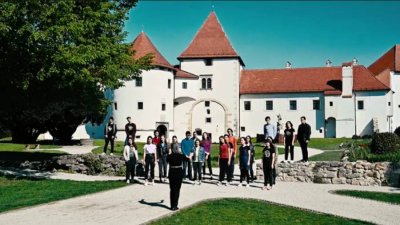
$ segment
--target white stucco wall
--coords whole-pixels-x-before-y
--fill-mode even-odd
[[[115,109],[115,105],[113,103],[113,115],[119,131],[117,135],[117,140],[124,140],[125,138],[124,127],[127,122],[126,117],[131,116],[133,121],[137,127],[137,131],[136,135],[141,137],[136,138],[139,141],[145,141],[146,137],[153,134],[153,130],[157,129],[157,123],[167,123],[166,125],[171,130],[173,130],[174,119],[173,116],[174,80],[173,73],[170,71],[155,69],[147,71],[142,71],[142,87],[136,87],[136,81],[129,81],[125,82],[125,86],[114,91],[114,103],[117,103],[117,109]],[[138,109],[138,102],[143,102],[143,110]],[[171,87],[168,89],[168,79],[171,79]],[[165,111],[162,111],[162,102],[166,105]]]
[[[392,119],[393,123],[392,122],[393,131],[398,127],[400,126],[400,73],[391,72],[391,88],[394,93],[393,94],[393,100],[392,104],[393,110],[393,115]]]
[[[277,115],[281,114],[283,123],[290,121],[292,122],[296,131],[300,122],[300,117],[305,116],[309,125],[311,126],[312,137],[324,137],[324,98],[323,93],[319,92],[313,93],[295,93],[273,94],[251,94],[241,95],[240,100],[241,108],[240,113],[241,123],[240,127],[245,127],[245,131],[240,134],[242,136],[250,135],[255,136],[263,133],[263,126],[265,123],[265,116],[271,116],[271,122],[275,124],[277,123]],[[290,110],[289,105],[289,100],[297,100],[297,110]],[[273,100],[273,110],[266,110],[266,100]],[[313,100],[320,100],[320,110],[313,110]],[[244,110],[244,101],[251,101],[251,111]]]

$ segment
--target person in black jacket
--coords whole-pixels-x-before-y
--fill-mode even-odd
[[[182,152],[179,145],[177,141],[177,137],[173,135],[172,139],[171,148],[170,146],[168,157],[167,155],[167,160],[169,164],[169,176],[170,196],[171,210],[175,211],[179,209],[178,207],[178,203],[183,177],[183,162],[186,157]]]
[[[136,128],[136,124],[132,122],[131,121],[131,117],[127,116],[129,117],[126,118],[128,122],[125,126],[125,131],[126,135],[125,144],[126,146],[128,143],[128,139],[132,139],[133,141],[134,142],[135,142]]]
[[[113,117],[110,117],[109,120],[108,124],[105,127],[104,131],[105,143],[103,151],[103,155],[105,155],[107,152],[108,143],[110,143],[111,147],[111,154],[109,155],[113,155],[114,149],[114,141],[116,136],[117,128],[115,124],[114,125],[114,121]]]
[[[310,125],[306,123],[306,118],[307,117],[303,116],[301,118],[301,123],[298,128],[297,134],[297,138],[301,148],[302,152],[303,159],[301,160],[304,162],[308,162],[308,151],[307,147],[310,140],[311,130],[311,129]]]
[[[167,143],[164,135],[161,135],[160,141],[161,142],[157,144],[157,157],[158,161],[159,173],[160,183],[164,182],[166,181],[167,173],[167,156],[169,151],[168,150],[168,145]]]

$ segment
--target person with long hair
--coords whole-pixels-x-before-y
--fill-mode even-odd
[[[212,171],[211,158],[211,146],[212,144],[209,136],[207,132],[203,132],[202,137],[201,145],[204,149],[206,156],[205,163],[204,161],[203,168],[203,175],[205,175],[206,167],[206,163],[208,168],[210,176],[210,179],[212,179],[213,175]]]
[[[123,156],[125,160],[126,164],[126,182],[129,183],[133,183],[135,174],[136,163],[138,160],[138,153],[136,149],[136,147],[133,142],[133,139],[129,138],[128,139],[128,144],[124,147]]]
[[[240,182],[238,186],[240,187],[242,186],[242,182],[245,178],[247,182],[246,188],[247,187],[249,187],[249,173],[250,161],[250,157],[251,153],[245,137],[240,137],[241,145],[239,149],[239,156],[240,176]]]
[[[234,175],[233,176],[234,172],[235,164],[235,160],[237,153],[237,139],[233,134],[233,130],[230,128],[228,128],[227,131],[227,135],[224,136],[227,137],[228,137],[228,141],[232,147],[231,146],[232,154],[231,159],[231,163],[229,167],[229,174],[230,180],[232,180]]]
[[[227,182],[229,182],[229,175],[228,173],[231,156],[231,149],[228,143],[224,137],[225,136],[220,136],[219,139],[219,150],[218,163],[220,171],[219,176],[219,180],[217,184],[217,185],[221,185],[225,178],[225,175],[227,175]]]
[[[224,137],[225,142],[227,145],[229,149],[230,156],[229,161],[230,162],[228,168],[228,183],[229,185],[232,181],[234,174],[234,166],[236,153],[234,149],[234,143],[231,142],[231,138],[232,136],[227,135],[229,134],[225,134]],[[234,140],[236,140],[235,138]]]
[[[167,173],[167,156],[169,151],[168,150],[168,145],[164,135],[161,135],[160,140],[160,141],[157,145],[157,155],[159,171],[159,175],[160,181],[161,183],[165,181],[166,181]]]
[[[183,177],[183,162],[186,157],[185,156],[181,151],[181,150],[177,141],[177,137],[173,135],[172,140],[172,141],[167,158],[167,160],[169,164],[169,175],[168,173],[170,192],[170,198],[171,210],[175,211],[179,209],[178,207],[178,203]]]
[[[290,161],[288,162],[293,162],[294,158],[294,148],[295,134],[295,130],[291,121],[287,121],[285,125],[286,129],[284,130],[284,134],[285,152],[285,161],[288,161],[288,156],[290,152]]]
[[[272,143],[271,139],[267,138],[265,144],[265,146],[263,150],[263,155],[262,160],[263,164],[264,184],[263,190],[269,190],[272,188],[273,182],[273,176],[272,171],[275,165],[274,163],[276,152],[275,147]]]
[[[143,148],[144,150],[144,155],[143,153],[144,158],[143,159],[145,167],[145,184],[143,185],[147,186],[149,178],[152,182],[152,185],[154,185],[154,173],[155,163],[157,160],[156,148],[157,148],[155,144],[152,143],[152,139],[154,139],[150,136],[148,136],[147,140],[147,144],[145,144]],[[150,170],[150,174],[149,176],[149,172]]]
[[[194,183],[192,184],[196,184],[196,181],[198,177],[198,183],[200,186],[202,179],[202,168],[205,158],[205,153],[204,149],[201,145],[201,143],[199,139],[196,139],[195,141],[195,145],[193,150],[192,163],[193,161],[194,179]]]
[[[247,146],[249,147],[250,151],[250,169],[249,167],[250,175],[250,181],[253,182],[254,182],[255,179],[253,167],[255,160],[255,147],[252,143],[251,138],[252,137],[248,135],[247,137],[246,135]]]

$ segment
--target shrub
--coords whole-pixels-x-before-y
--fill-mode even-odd
[[[396,128],[394,132],[396,135],[400,137],[400,126]]]
[[[373,135],[371,145],[371,152],[375,154],[381,154],[391,152],[393,152],[399,149],[400,139],[399,141],[399,136],[393,133],[377,133]]]

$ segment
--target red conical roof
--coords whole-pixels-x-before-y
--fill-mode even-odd
[[[134,59],[137,59],[142,57],[150,53],[154,54],[153,55],[152,65],[170,68],[173,69],[173,67],[161,54],[153,44],[147,35],[142,31],[135,39],[132,44],[131,46],[131,50],[135,51],[134,56],[133,54]]]
[[[240,57],[233,48],[222,27],[214,11],[212,11],[209,15],[204,23],[188,47],[181,54],[177,59],[190,58],[213,58],[236,57],[240,59]]]

